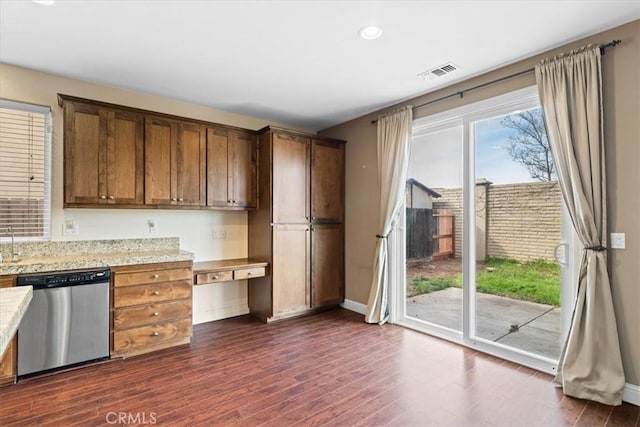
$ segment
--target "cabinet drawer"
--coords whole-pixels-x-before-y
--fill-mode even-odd
[[[127,273],[122,273],[116,272],[114,275],[114,286],[117,287],[131,286],[143,284],[156,283],[179,280],[186,280],[191,279],[192,272],[190,268],[176,268],[172,269],[152,270]]]
[[[258,267],[256,268],[244,269],[236,270],[234,273],[234,280],[240,280],[249,279],[257,277],[261,277],[265,276],[265,267]]]
[[[191,318],[192,310],[192,303],[190,299],[147,305],[136,307],[121,308],[114,310],[113,326],[115,331],[166,321],[173,319],[186,318]]]
[[[233,280],[233,271],[220,271],[218,272],[202,273],[196,275],[196,284],[200,284],[220,282]]]
[[[180,281],[136,286],[128,286],[114,289],[114,308],[136,305],[146,304],[191,297],[191,281],[184,280]]]
[[[114,336],[113,347],[115,352],[124,352],[136,349],[142,347],[180,338],[188,337],[192,335],[192,329],[191,318],[176,321],[159,323],[147,326],[120,331],[115,331]]]

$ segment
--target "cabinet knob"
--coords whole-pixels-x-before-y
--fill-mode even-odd
[[[100,199],[104,200],[105,199],[107,198],[106,195],[100,195]]]
[[[158,296],[159,294],[160,296],[160,292],[158,291],[154,291],[153,294],[154,295]]]
[[[154,331],[152,335],[155,336],[159,336],[159,332],[156,331],[155,333]]]
[[[171,198],[171,201],[175,201],[174,202],[178,200],[175,198]]]
[[[159,275],[158,274],[154,274],[153,277],[153,279],[158,279],[159,277]]]
[[[107,199],[114,200],[114,196],[112,195],[111,195],[107,197],[109,198]]]
[[[179,199],[177,200],[181,202],[185,200],[183,198],[179,198]]]
[[[247,275],[247,276],[251,276],[252,274],[252,272],[248,272]]]
[[[155,312],[154,311],[153,316],[158,316],[159,314],[159,312]]]
[[[217,280],[218,278],[218,276],[217,275],[213,275],[212,278],[213,280]]]

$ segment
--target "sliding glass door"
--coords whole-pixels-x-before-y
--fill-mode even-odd
[[[571,228],[563,212],[562,200],[535,90],[530,88],[415,121],[404,215],[399,219],[392,248],[396,255],[392,270],[396,284],[392,320],[403,325],[433,334],[549,372],[554,370],[572,307],[573,260],[577,246]]]

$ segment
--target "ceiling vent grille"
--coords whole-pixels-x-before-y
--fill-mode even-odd
[[[432,69],[421,73],[417,75],[420,79],[429,80],[439,77],[445,76],[459,69],[454,63],[448,63]]]

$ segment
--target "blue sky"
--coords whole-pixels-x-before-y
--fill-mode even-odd
[[[460,126],[413,138],[409,172],[409,178],[414,178],[431,188],[458,188],[462,186],[462,127]],[[524,167],[511,159],[506,149],[506,142],[508,138],[514,131],[501,125],[503,116],[475,122],[476,150],[476,177],[487,179],[495,184],[503,184],[535,181]]]

